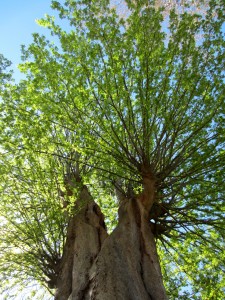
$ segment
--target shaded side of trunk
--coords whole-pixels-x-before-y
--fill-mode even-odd
[[[162,300],[166,300],[167,298],[162,279],[161,271],[156,249],[154,237],[150,227],[148,218],[149,214],[149,209],[153,202],[153,196],[146,199],[143,192],[143,196],[124,200],[119,211],[119,222],[117,227],[108,237],[104,225],[103,217],[98,206],[92,201],[74,219],[72,231],[73,233],[72,237],[73,243],[70,244],[67,253],[65,247],[64,255],[62,262],[62,271],[58,281],[57,287],[56,300],[79,300],[84,299],[88,300],[92,299],[99,300],[137,300],[141,299]],[[62,289],[65,284],[65,280],[70,288]]]

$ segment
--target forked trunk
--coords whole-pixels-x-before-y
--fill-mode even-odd
[[[123,203],[119,210],[119,220],[118,225],[112,233],[108,235],[105,228],[103,216],[98,206],[91,198],[85,187],[82,192],[82,199],[86,198],[89,202],[71,221],[69,225],[68,234],[63,257],[61,263],[61,270],[58,277],[55,300],[77,300],[81,299],[108,300],[163,300],[167,299],[166,293],[163,284],[159,261],[157,255],[155,240],[149,225],[148,214],[145,203],[140,198],[126,199]]]

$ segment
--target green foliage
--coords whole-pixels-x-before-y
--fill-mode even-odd
[[[1,53],[0,56],[0,78],[1,90],[3,87],[3,85],[7,83],[7,81],[11,79],[11,77],[12,73],[9,71],[7,71],[7,69],[11,64],[10,60],[9,62],[6,58],[5,59]]]
[[[187,12],[178,15],[172,9],[167,23],[163,17],[163,10],[157,9],[147,1],[126,1],[129,11],[125,18],[120,17],[107,1],[67,1],[64,5],[52,0],[52,6],[59,11],[62,24],[58,25],[51,16],[39,21],[40,25],[48,27],[55,39],[53,43],[38,34],[33,34],[34,41],[27,49],[23,48],[23,62],[19,68],[27,77],[17,85],[6,83],[10,78],[4,70],[8,63],[1,58],[0,79],[4,86],[1,90],[1,151],[0,187],[2,195],[0,206],[1,218],[0,259],[1,281],[17,276],[23,281],[36,280],[48,289],[48,283],[54,276],[54,269],[62,254],[68,220],[73,210],[80,187],[76,177],[78,173],[106,215],[106,222],[111,231],[116,225],[116,213],[118,205],[115,195],[115,182],[120,179],[122,191],[126,193],[130,185],[135,192],[142,188],[142,178],[149,169],[157,181],[157,202],[154,209],[161,208],[164,212],[151,219],[164,228],[163,235],[158,234],[160,255],[167,289],[171,299],[216,299],[222,299],[224,280],[224,259],[222,251],[224,244],[222,229],[224,225],[224,171],[225,151],[224,117],[225,109],[224,99],[225,89],[224,78],[225,56],[223,1],[211,1],[207,12],[203,16]],[[75,179],[70,183],[71,193],[65,181],[73,175]],[[63,28],[63,20],[71,26]],[[62,197],[67,203],[67,209],[62,202]]]
[[[59,183],[53,160],[51,163],[40,157],[36,158],[29,156],[29,161],[17,156],[18,154],[14,152],[14,154],[2,153],[1,164],[2,164],[1,175],[1,184],[0,188],[2,197],[0,206],[1,224],[1,236],[0,240],[1,250],[0,258],[1,282],[6,283],[1,287],[7,290],[8,284],[4,281],[12,276],[15,280],[8,282],[13,286],[18,288],[19,283],[26,287],[28,284],[29,290],[33,290],[31,284],[34,279],[47,288],[47,283],[53,273],[54,267],[59,260],[62,252],[62,248],[65,238],[65,231],[67,222],[65,217],[62,213],[62,204],[57,191]],[[22,154],[22,150],[18,151]],[[34,297],[33,299],[39,299]]]
[[[199,243],[199,238],[194,234],[190,234],[183,243],[173,241],[171,249],[165,248],[161,243],[159,246],[161,255],[163,255],[162,264],[161,263],[169,299],[200,299],[205,300],[212,299],[224,299],[224,293],[225,280],[224,275],[224,262],[225,260],[223,248],[221,248],[224,244],[224,236],[221,236],[221,232],[217,232],[209,231],[204,243]],[[164,249],[166,249],[168,255],[165,256]]]

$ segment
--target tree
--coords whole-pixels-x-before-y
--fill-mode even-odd
[[[27,75],[18,85],[12,83],[4,84],[1,94],[1,185],[2,197],[0,206],[1,216],[1,280],[8,290],[7,279],[15,278],[11,285],[36,280],[58,299],[191,299],[222,299],[224,282],[224,174],[224,96],[225,92],[224,77],[225,54],[223,1],[211,1],[205,14],[194,14],[187,11],[178,14],[172,9],[167,23],[163,17],[163,9],[157,8],[149,1],[125,1],[129,12],[124,18],[113,9],[108,1],[67,1],[64,5],[54,0],[51,5],[59,11],[60,18],[65,21],[66,27],[60,26],[49,16],[39,21],[42,26],[48,27],[55,38],[55,45],[44,37],[34,33],[34,41],[27,49],[23,49],[23,62],[19,68]]]

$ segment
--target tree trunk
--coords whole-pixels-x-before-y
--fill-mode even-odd
[[[163,300],[167,299],[166,293],[163,284],[160,266],[157,254],[154,236],[151,230],[148,217],[150,204],[148,200],[147,206],[145,199],[139,197],[124,200],[119,210],[119,220],[118,225],[112,233],[108,236],[104,223],[104,219],[99,207],[92,199],[88,192],[86,187],[84,187],[80,198],[89,202],[76,216],[71,219],[68,229],[67,239],[61,263],[58,279],[56,284],[57,288],[55,296],[55,300],[78,300],[82,299],[107,300],[143,300],[147,299],[158,300]]]

